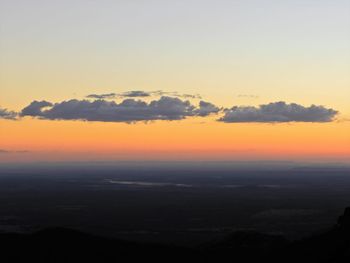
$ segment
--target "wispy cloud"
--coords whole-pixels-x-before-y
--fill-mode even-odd
[[[164,96],[169,96],[182,98],[193,99],[202,99],[202,96],[199,94],[185,94],[177,92],[171,92],[159,90],[157,91],[152,92],[153,95]]]
[[[250,94],[238,94],[237,97],[242,98],[247,98],[256,99],[260,97],[258,95]]]
[[[6,109],[0,107],[0,119],[4,119],[15,120],[17,119],[18,113],[14,111],[10,111]]]
[[[202,97],[198,94],[184,94],[177,92],[166,91],[160,90],[154,91],[150,91],[132,90],[134,91],[129,91],[120,93],[116,93],[94,94],[90,94],[86,96],[86,98],[97,99],[105,99],[126,98],[137,98],[135,97],[141,98],[148,97],[165,96],[182,98],[189,99],[201,99]]]
[[[0,149],[0,154],[4,154],[19,153],[28,153],[31,151],[23,150],[12,150]]]
[[[115,93],[107,93],[105,94],[90,94],[86,96],[86,98],[99,99],[112,99],[117,97],[117,94]]]

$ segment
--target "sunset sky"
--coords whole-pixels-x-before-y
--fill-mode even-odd
[[[346,0],[183,0],[174,1],[166,0],[59,0],[0,0],[0,162],[147,160],[300,160],[330,162],[350,162],[350,1]]]

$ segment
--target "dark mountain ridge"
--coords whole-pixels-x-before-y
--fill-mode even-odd
[[[344,214],[340,216],[337,224],[325,233],[300,240],[291,242],[280,236],[268,235],[255,232],[235,232],[223,240],[204,244],[200,246],[190,248],[159,244],[134,242],[96,236],[70,229],[60,228],[51,228],[28,234],[4,233],[0,235],[0,262],[8,263],[27,262],[133,262],[137,261],[166,262],[180,262],[185,260],[195,262],[290,262],[331,263],[350,262],[350,208],[346,208]]]

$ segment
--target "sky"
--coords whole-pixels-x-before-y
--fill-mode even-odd
[[[83,0],[30,0],[0,0],[0,162],[131,160],[303,160],[327,162],[350,162],[350,2],[346,0],[243,0],[188,0],[184,1],[156,0]]]

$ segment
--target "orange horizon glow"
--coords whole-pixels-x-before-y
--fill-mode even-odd
[[[58,121],[36,120],[29,117],[19,121],[1,120],[0,125],[7,128],[0,130],[0,135],[2,139],[0,148],[9,152],[0,154],[0,162],[47,160],[57,161],[62,160],[174,160],[256,160],[260,159],[279,160],[285,159],[302,160],[335,160],[346,161],[350,160],[350,140],[348,132],[350,128],[350,122],[318,123],[260,124],[254,123],[244,124],[233,124],[219,123],[208,117],[204,124],[195,118],[179,121],[174,121],[130,124],[120,123],[87,122],[75,121]]]

